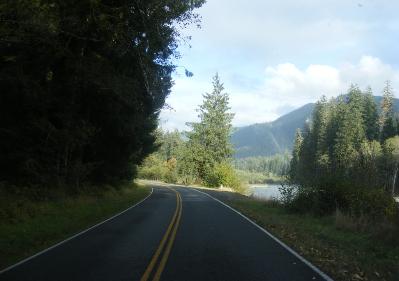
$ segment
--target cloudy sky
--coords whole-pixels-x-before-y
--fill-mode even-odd
[[[279,0],[210,0],[198,11],[202,18],[202,29],[191,27],[183,32],[192,36],[191,47],[183,44],[179,49],[183,57],[175,63],[181,66],[174,75],[175,84],[166,102],[171,108],[166,107],[161,113],[161,126],[166,129],[187,129],[184,123],[198,120],[195,110],[202,101],[202,94],[212,91],[211,78],[217,71],[225,87],[225,91],[230,94],[230,104],[235,115],[233,126],[241,126],[273,120],[284,114],[309,102],[314,102],[323,94],[329,97],[338,95],[346,91],[351,83],[358,84],[361,88],[372,87],[375,95],[380,95],[385,80],[391,80],[395,91],[395,96],[399,97],[399,19],[398,15],[399,1],[387,0]],[[194,76],[189,78],[185,76],[183,66],[193,72]]]

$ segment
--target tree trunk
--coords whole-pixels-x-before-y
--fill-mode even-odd
[[[396,180],[398,171],[398,166],[397,163],[395,166],[395,170],[393,178],[392,191],[392,195],[394,195],[395,191]]]

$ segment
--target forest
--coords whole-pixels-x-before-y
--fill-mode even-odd
[[[134,179],[136,172],[135,167],[150,153],[156,150],[154,132],[158,125],[159,112],[171,90],[172,82],[171,76],[176,67],[172,61],[179,56],[177,46],[187,40],[179,32],[190,24],[199,25],[199,17],[194,11],[203,4],[204,0],[176,1],[55,1],[0,1],[0,60],[0,184],[5,187],[28,186],[32,188],[63,187],[73,192],[78,191],[84,184],[98,188],[105,184]]]
[[[272,156],[263,156],[240,158],[234,158],[232,162],[233,166],[237,171],[239,177],[243,182],[251,184],[278,183],[284,182],[289,170],[291,156],[289,152],[282,154],[276,154]]]
[[[310,121],[306,123],[302,131],[298,130],[295,141],[289,174],[289,185],[283,188],[285,203],[295,211],[311,211],[318,214],[328,214],[338,211],[357,218],[361,217],[380,222],[396,218],[397,212],[393,196],[398,193],[398,183],[397,178],[399,158],[399,142],[397,117],[393,109],[393,91],[388,80],[383,91],[383,97],[381,105],[376,105],[370,88],[363,92],[356,86],[351,86],[347,94],[328,100],[323,97],[317,103]]]

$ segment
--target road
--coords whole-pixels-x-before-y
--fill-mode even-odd
[[[283,246],[253,223],[226,206],[207,195],[191,188],[172,186],[154,186],[152,194],[140,204],[98,226],[91,229],[0,274],[0,280],[60,280],[97,280],[138,280],[142,281],[153,280],[188,281],[203,280],[266,280],[275,281],[330,280],[315,268]]]

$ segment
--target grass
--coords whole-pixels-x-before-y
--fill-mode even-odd
[[[285,210],[279,203],[271,201],[265,202],[238,195],[224,195],[220,192],[212,192],[212,194],[248,216],[284,242],[336,280],[346,281],[351,280],[399,280],[399,234],[395,240],[385,239],[380,231],[378,239],[375,233],[358,231],[350,227],[342,227],[342,215],[339,219],[339,224],[336,216],[317,217],[310,215],[303,215],[291,213]]]
[[[87,192],[83,194],[72,196],[67,196],[61,192],[50,198],[38,201],[25,194],[8,193],[3,190],[1,191],[0,202],[1,207],[0,214],[0,268],[4,268],[18,261],[50,246],[111,216],[116,213],[125,209],[142,199],[149,194],[149,189],[145,187],[134,184],[126,184],[117,188],[109,187],[105,190],[97,192]]]

